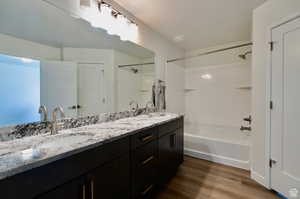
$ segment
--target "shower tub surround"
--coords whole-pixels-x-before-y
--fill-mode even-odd
[[[18,138],[22,137],[22,139],[14,139],[0,142],[0,180],[4,179],[17,174],[49,163],[81,152],[113,141],[119,139],[123,136],[127,136],[158,125],[180,118],[180,116],[176,114],[166,113],[162,114],[158,113],[152,113],[149,115],[141,115],[134,117],[128,117],[133,115],[130,112],[119,114],[113,114],[98,116],[88,117],[84,119],[70,119],[65,121],[65,129],[59,131],[59,134],[55,135],[50,135],[48,126],[43,123],[30,124],[20,127],[21,126],[16,127],[12,137]],[[33,132],[29,135],[25,132],[30,132],[30,128]]]

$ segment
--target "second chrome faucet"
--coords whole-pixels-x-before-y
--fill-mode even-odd
[[[65,117],[65,114],[62,107],[59,106],[55,108],[52,113],[52,120],[49,122],[51,123],[50,127],[51,131],[51,135],[54,135],[58,133],[58,127],[60,126],[62,126],[57,123],[57,114],[60,113],[60,117],[63,118]],[[47,122],[48,120],[48,112],[46,107],[41,105],[38,112],[42,115],[42,120],[43,122]]]
[[[57,118],[57,114],[60,113],[61,118],[64,118],[65,116],[64,112],[62,107],[58,106],[60,107],[56,107],[53,111],[52,114],[51,129],[51,134],[54,135],[58,133],[58,127]]]

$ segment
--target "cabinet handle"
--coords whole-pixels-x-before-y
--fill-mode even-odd
[[[140,194],[144,195],[148,194],[147,193],[153,189],[154,185],[152,184],[150,185]]]
[[[91,193],[91,199],[94,199],[94,182],[92,179],[90,182],[91,191],[90,189]]]
[[[86,199],[86,186],[84,185],[82,185],[82,199]]]
[[[145,165],[150,162],[154,159],[154,156],[152,156],[148,158],[142,162],[142,165]]]
[[[171,135],[171,147],[173,148],[175,146],[176,138],[176,134],[172,134],[174,135]]]
[[[148,135],[150,136],[146,136],[142,138],[141,137],[142,142],[145,142],[153,138],[153,135]]]

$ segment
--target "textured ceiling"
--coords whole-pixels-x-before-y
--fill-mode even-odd
[[[177,44],[187,50],[191,50],[225,44],[230,42],[251,40],[251,35],[252,13],[253,9],[265,2],[267,0],[114,0],[119,4],[152,28],[166,37],[170,40],[174,40],[175,37],[183,35],[185,39]]]

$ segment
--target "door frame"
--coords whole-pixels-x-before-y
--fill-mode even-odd
[[[272,189],[271,184],[271,169],[269,163],[269,162],[271,158],[271,109],[269,108],[269,104],[271,100],[271,92],[272,80],[271,76],[272,68],[272,52],[270,49],[268,52],[268,59],[267,57],[268,62],[266,70],[266,129],[265,150],[265,182],[263,183],[267,188]],[[277,22],[268,27],[267,38],[267,42],[272,42],[272,32],[274,29],[286,24],[299,18],[300,18],[300,13],[296,13],[288,16]]]

